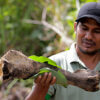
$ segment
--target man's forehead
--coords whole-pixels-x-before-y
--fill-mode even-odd
[[[98,23],[95,19],[91,18],[82,18],[82,20],[81,18],[79,22],[81,22],[83,24],[88,23],[86,24],[96,25],[100,27],[100,23]]]

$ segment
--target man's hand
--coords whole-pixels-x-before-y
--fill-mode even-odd
[[[44,75],[43,76],[39,75],[35,80],[35,83],[41,87],[49,87],[49,86],[54,84],[56,81],[56,77],[54,76],[53,78],[51,73],[44,73]]]
[[[44,73],[44,74],[42,77],[41,75],[36,78],[35,81],[36,85],[35,83],[34,91],[33,89],[32,91],[27,97],[25,100],[45,100],[45,97],[49,88],[49,86],[54,84],[56,81],[56,77],[54,76],[53,78],[51,73]]]

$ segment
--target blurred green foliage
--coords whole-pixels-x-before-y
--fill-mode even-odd
[[[46,54],[46,48],[51,44],[53,44],[53,43],[56,38],[56,33],[51,30],[46,28],[42,25],[33,24],[25,23],[24,21],[25,19],[38,20],[40,21],[42,17],[41,18],[44,6],[45,7],[47,11],[46,19],[47,21],[48,22],[52,24],[54,23],[54,19],[56,18],[58,22],[62,23],[64,28],[67,30],[68,30],[69,35],[73,40],[75,37],[73,30],[73,22],[75,21],[77,9],[76,6],[76,1],[74,0],[0,0],[0,56],[4,54],[3,53],[10,49],[14,49],[19,50],[26,54],[27,55],[33,55],[31,54],[39,55],[39,56],[44,54],[45,52]],[[96,1],[98,0],[80,0],[80,5],[84,4],[85,2]],[[52,49],[55,50],[59,48],[57,47],[58,48],[55,47],[59,44],[55,44],[56,45],[52,45]],[[53,37],[48,38],[46,37],[51,34],[55,34],[51,36]],[[59,42],[60,39],[59,38],[57,42]],[[48,53],[49,51],[49,50],[47,51]]]
[[[26,19],[34,19],[32,16],[39,20],[40,18],[41,20],[41,12],[43,7],[41,3],[39,2],[42,0],[36,0],[34,3],[34,0],[4,0],[0,0],[0,55],[1,55],[6,51],[10,49],[14,49],[21,50],[23,52],[28,55],[34,54],[38,55],[42,55],[43,53],[43,47],[44,49],[52,39],[47,40],[49,41],[45,41],[41,39],[39,39],[45,36],[44,27],[41,25],[37,25],[25,23],[24,22],[23,20]],[[49,35],[49,32],[48,33]]]

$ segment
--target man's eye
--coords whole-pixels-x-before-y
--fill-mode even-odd
[[[84,30],[88,30],[88,28],[84,27],[81,28]]]
[[[100,30],[95,30],[95,33],[99,33],[100,35]]]

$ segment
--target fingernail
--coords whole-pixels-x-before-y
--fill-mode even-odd
[[[53,73],[49,72],[49,76],[50,75]]]
[[[41,75],[39,75],[39,78],[41,78]]]

